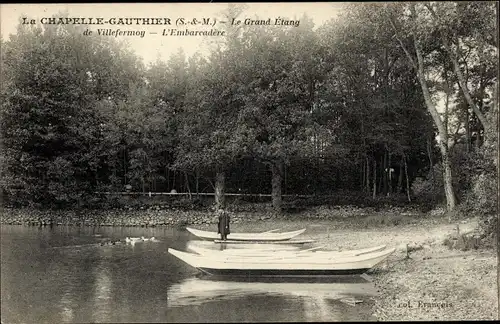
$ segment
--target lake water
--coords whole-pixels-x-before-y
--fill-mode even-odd
[[[361,321],[372,320],[370,308],[377,293],[373,284],[357,277],[344,277],[329,281],[314,282],[275,280],[244,281],[232,280],[217,280],[200,276],[198,271],[167,253],[168,246],[184,251],[188,242],[197,239],[185,231],[161,228],[131,228],[49,227],[1,226],[1,323],[122,322],[250,322]],[[133,245],[125,244],[124,239],[128,237],[156,237],[159,242],[141,242]],[[97,243],[122,239],[123,244],[101,246]],[[354,306],[344,301],[352,297],[364,301]]]

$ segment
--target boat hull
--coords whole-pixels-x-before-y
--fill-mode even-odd
[[[271,232],[255,233],[232,233],[227,235],[227,239],[233,241],[286,241],[303,233],[307,230],[305,228],[300,230],[280,233]],[[207,231],[186,227],[187,231],[200,238],[205,239],[215,240],[220,239],[219,233]]]
[[[308,239],[296,240],[298,239],[274,240],[267,240],[269,241],[261,240],[262,241],[256,240],[222,240],[216,239],[218,240],[214,240],[214,243],[225,244],[247,244],[247,243],[264,245],[268,244],[281,245],[300,245],[312,243],[316,242],[316,240]]]
[[[326,269],[321,270],[309,269],[254,269],[250,270],[246,269],[245,270],[239,269],[216,269],[212,268],[198,267],[199,270],[208,275],[221,276],[230,276],[253,277],[300,277],[323,276],[355,275],[362,274],[369,270],[371,268],[349,269]]]

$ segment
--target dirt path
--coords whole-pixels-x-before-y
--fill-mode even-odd
[[[377,267],[369,276],[381,294],[374,300],[373,315],[380,320],[400,321],[407,320],[491,320],[498,319],[498,293],[496,281],[497,271],[496,251],[487,250],[476,250],[468,251],[452,250],[443,245],[443,240],[450,234],[456,233],[458,225],[436,220],[424,220],[415,224],[396,226],[380,227],[369,229],[348,229],[333,221],[272,221],[255,224],[235,224],[234,231],[262,231],[279,228],[283,230],[288,230],[306,227],[307,231],[300,238],[317,240],[316,244],[329,249],[341,249],[369,247],[384,244],[391,247],[397,247],[397,251],[384,263]],[[477,225],[477,221],[472,219],[458,223],[460,233],[471,232]],[[421,249],[410,252],[410,259],[406,259],[406,244]]]
[[[456,224],[429,224],[417,226],[406,226],[395,228],[355,231],[332,231],[329,238],[317,234],[318,243],[330,248],[340,247],[347,248],[357,247],[358,248],[383,244],[398,247],[397,252],[390,257],[386,263],[381,265],[371,276],[380,293],[380,297],[376,298],[373,313],[379,320],[490,320],[498,318],[498,292],[496,283],[497,261],[494,251],[467,251],[451,250],[441,243],[450,234],[456,232]],[[477,221],[471,221],[458,225],[461,233],[472,231],[477,225]],[[411,247],[422,246],[421,250],[414,251],[409,254],[411,259],[406,259],[406,243]]]
[[[406,247],[406,244],[415,245],[440,245],[443,239],[450,233],[456,232],[456,224],[449,224],[441,220],[428,219],[416,222],[413,224],[397,226],[379,226],[369,229],[359,228],[353,228],[337,221],[317,220],[307,220],[289,221],[275,220],[256,223],[245,223],[232,225],[232,231],[236,232],[253,231],[265,231],[273,229],[279,229],[283,231],[290,230],[295,230],[301,228],[307,228],[306,232],[299,237],[305,239],[315,239],[317,245],[323,245],[327,248],[331,249],[358,248],[384,244],[395,247],[401,250]],[[472,231],[477,226],[477,222],[474,218],[459,224],[460,232],[463,233]]]

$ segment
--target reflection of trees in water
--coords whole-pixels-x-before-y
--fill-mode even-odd
[[[87,266],[81,266],[81,260],[93,260],[94,252],[90,250],[83,251],[78,249],[61,249],[57,258],[53,257],[50,263],[52,273],[58,274],[49,280],[53,282],[57,281],[54,287],[61,287],[62,292],[58,304],[59,312],[53,314],[58,321],[63,322],[77,322],[87,319],[88,308],[84,306],[90,298],[91,291],[87,288],[93,277]],[[54,296],[58,294],[54,292]]]
[[[233,316],[236,321],[243,317],[247,320],[251,318],[259,319],[261,315],[270,320],[287,321],[291,319],[309,321],[334,321],[358,319],[362,314],[362,305],[355,307],[344,305],[340,300],[349,297],[359,298],[377,296],[376,288],[370,282],[342,283],[328,283],[280,282],[250,282],[223,280],[209,280],[197,278],[191,278],[168,287],[168,306],[170,310],[172,319],[176,316],[189,321],[195,321],[197,316],[210,309],[222,301],[231,300]],[[219,314],[216,320],[228,320],[229,314]],[[267,309],[270,304],[279,305],[271,312]],[[249,300],[252,300],[252,304],[248,304]]]
[[[110,273],[107,255],[112,251],[109,249],[97,249],[99,256],[101,257],[98,262],[94,267],[94,273],[95,279],[94,296],[94,304],[95,310],[93,313],[94,322],[110,322],[112,294],[112,277]]]
[[[338,302],[333,302],[326,296],[316,295],[318,296],[308,296],[303,298],[303,304],[305,320],[308,321],[330,321],[334,320],[337,321],[342,320],[342,314]]]
[[[199,305],[211,301],[217,301],[230,299],[232,300],[253,295],[258,295],[296,297],[304,300],[306,317],[309,314],[314,317],[324,318],[332,315],[333,306],[328,303],[329,300],[338,300],[347,296],[372,296],[376,295],[376,291],[372,284],[367,282],[363,283],[318,283],[256,282],[220,281],[193,278],[185,280],[178,284],[173,285],[168,288],[168,306],[173,307]]]
[[[66,290],[62,296],[60,302],[61,312],[62,322],[73,322],[74,315],[73,308],[73,290],[71,285],[67,285],[69,286],[66,286]]]

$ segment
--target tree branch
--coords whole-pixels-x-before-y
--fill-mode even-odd
[[[397,29],[393,20],[392,17],[389,17],[389,20],[392,27],[394,31],[396,39],[397,39],[400,45],[404,51],[411,64],[415,70],[418,70],[418,67],[415,62],[413,58],[402,41],[398,34]]]
[[[490,133],[490,125],[484,115],[473,101],[467,86],[467,81],[464,75],[460,69],[458,58],[456,54],[452,49],[445,34],[441,28],[439,28],[440,35],[445,49],[448,54],[453,65],[454,71],[458,79],[458,82],[468,104],[472,109],[478,118],[486,133]],[[429,11],[435,20],[441,25],[441,21],[436,13],[428,3],[424,3],[425,6]],[[465,62],[466,70],[467,68],[467,63]]]
[[[425,77],[424,70],[424,59],[415,33],[413,33],[413,40],[418,62],[417,73],[422,89],[425,101],[429,111],[438,129],[439,134],[441,138],[443,155],[447,154],[446,150],[448,143],[448,135],[444,128],[444,126],[440,116],[432,102],[431,97]],[[412,10],[412,15],[416,16],[414,4]]]

